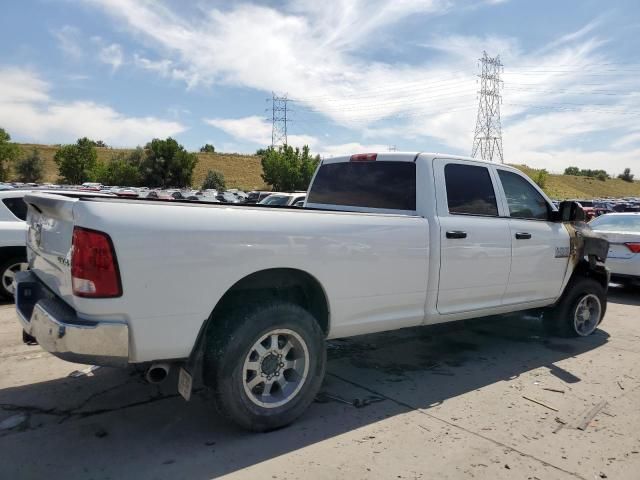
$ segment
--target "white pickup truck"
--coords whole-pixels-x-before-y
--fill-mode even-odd
[[[595,331],[605,312],[608,273],[604,266],[608,243],[579,224],[580,207],[567,202],[558,210],[532,181],[512,167],[447,155],[423,153],[362,154],[325,160],[318,166],[303,208],[184,203],[145,199],[75,198],[51,194],[28,194],[28,258],[31,271],[18,274],[16,299],[18,315],[28,338],[34,337],[45,350],[72,362],[122,366],[149,362],[148,380],[162,380],[170,365],[180,368],[178,388],[188,400],[195,375],[215,392],[215,404],[221,412],[246,429],[261,431],[288,425],[306,409],[322,384],[325,367],[325,339],[536,309],[547,326],[564,335],[586,336]]]

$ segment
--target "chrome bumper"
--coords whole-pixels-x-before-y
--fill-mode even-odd
[[[43,349],[64,360],[72,362],[106,366],[126,366],[128,362],[129,338],[127,324],[119,322],[96,322],[80,319],[72,308],[53,294],[32,272],[20,272],[16,277],[16,306],[17,314],[24,329],[28,334],[35,338]]]

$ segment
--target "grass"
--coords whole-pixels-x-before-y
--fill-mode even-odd
[[[636,181],[632,182],[627,182],[620,179],[609,179],[602,181],[595,178],[580,176],[549,174],[546,179],[546,183],[543,189],[551,198],[558,199],[585,199],[611,197],[613,198],[628,197],[640,197],[640,182]],[[525,173],[531,178],[535,178],[537,170],[524,165],[512,165]]]
[[[224,174],[226,182],[228,188],[240,188],[245,190],[260,189],[268,189],[261,178],[262,170],[259,156],[253,155],[214,153],[196,153],[198,160],[193,176],[193,185],[198,186],[202,184],[208,170],[219,170]],[[35,147],[39,152],[44,162],[44,176],[43,181],[55,183],[58,178],[58,169],[53,159],[58,147],[49,145],[19,144],[23,155],[30,153]],[[122,152],[130,152],[131,149],[96,148],[99,161],[107,162],[113,155]]]

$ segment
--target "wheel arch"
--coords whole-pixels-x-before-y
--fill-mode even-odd
[[[584,259],[581,259],[576,266],[572,274],[568,284],[569,285],[579,278],[591,278],[595,280],[607,291],[610,276],[608,270],[603,265],[595,264],[595,265]]]
[[[316,277],[303,270],[291,268],[272,268],[254,272],[240,279],[229,288],[216,304],[207,322],[214,323],[227,312],[236,308],[259,303],[264,301],[283,300],[299,305],[309,311],[318,323],[325,336],[330,332],[330,311],[328,299],[325,290]],[[247,303],[247,296],[252,297]]]

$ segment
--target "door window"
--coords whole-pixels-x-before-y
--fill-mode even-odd
[[[458,214],[494,216],[498,216],[498,211],[495,193],[487,167],[452,163],[446,165],[444,170],[447,195],[448,209],[449,213]]]
[[[550,209],[548,204],[542,195],[526,180],[521,176],[512,172],[498,169],[499,176],[507,199],[509,209],[510,217],[515,218],[527,219],[548,220]]]

